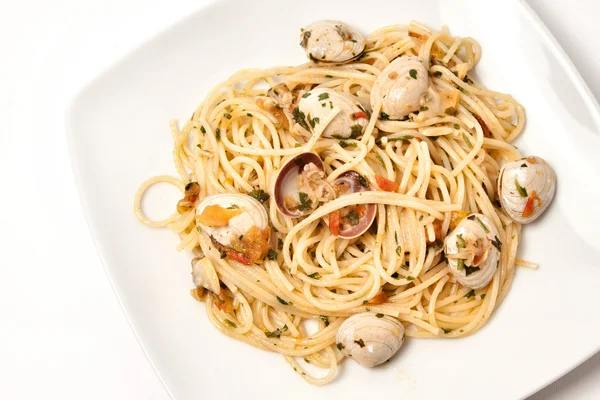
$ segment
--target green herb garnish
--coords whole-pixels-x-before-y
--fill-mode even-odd
[[[318,100],[321,101],[329,98],[329,94],[327,93],[321,93],[320,95],[319,93]]]
[[[339,144],[342,148],[351,147],[357,147],[357,143],[354,142],[350,143],[349,143],[344,140],[340,140],[339,143]]]
[[[435,71],[433,74],[434,77],[439,78],[442,76],[442,72],[440,71]]]
[[[465,266],[466,277],[473,273],[479,271],[480,269],[479,267]]]
[[[267,258],[270,260],[276,260],[278,253],[275,251],[271,249],[270,249],[267,254]]]
[[[489,230],[485,224],[477,217],[475,217],[475,220],[479,223],[486,233],[489,233]]]
[[[337,343],[336,346],[338,349],[339,350],[341,351],[344,347],[342,344],[343,343]]]
[[[396,251],[397,255],[401,257],[403,256],[401,246],[397,246]]]
[[[454,124],[454,128],[457,130],[461,129],[460,128],[460,125],[458,124]]]
[[[205,134],[206,132],[205,128],[202,126],[200,126],[200,130],[202,134]]]
[[[278,296],[276,296],[277,299],[279,303],[283,304],[284,305],[289,305],[289,303]]]
[[[356,210],[352,210],[344,217],[348,223],[352,226],[357,226],[360,221],[359,215],[358,214]]]
[[[323,321],[325,325],[326,328],[328,326],[330,322],[329,321],[329,317],[327,316],[319,316],[319,319]]]
[[[306,275],[310,278],[318,280],[322,277],[321,276],[318,272],[313,273],[308,275]]]
[[[293,120],[297,123],[304,128],[308,130],[309,128],[306,121],[306,117],[304,113],[298,108],[300,107],[296,107],[293,111],[292,114]]]
[[[365,347],[365,343],[364,343],[363,339],[357,339],[359,340],[355,340],[354,343],[358,344],[361,348]]]
[[[417,70],[413,69],[410,69],[409,71],[409,75],[412,77],[410,78],[417,79]]]
[[[516,177],[514,180],[514,181],[516,188],[521,197],[527,197],[528,195],[526,188],[522,187],[519,183]]]
[[[297,210],[302,211],[304,211],[312,209],[312,200],[309,199],[307,194],[303,192],[298,192],[299,199],[301,204],[297,206]]]
[[[237,325],[235,323],[228,319],[225,319],[224,322],[228,327],[233,328],[237,328]]]
[[[270,197],[270,195],[263,190],[261,189],[256,189],[252,191],[247,194],[260,202],[261,203],[263,203],[267,201]]]
[[[399,141],[410,140],[414,138],[414,136],[410,135],[402,135],[404,136],[392,137],[394,138],[388,137],[388,141],[390,142],[393,141]]]
[[[419,110],[420,111],[427,111],[429,108],[426,106],[421,106]]]
[[[302,98],[306,98],[310,96],[312,94],[309,92],[307,92],[303,94],[302,97]]]
[[[377,152],[376,151],[376,156],[379,161],[383,167],[385,167],[385,163],[383,159],[379,153]]]
[[[464,259],[458,259],[457,262],[457,270],[459,270],[459,271],[464,269],[465,265],[464,263]]]
[[[495,236],[495,240],[492,241],[492,245],[493,245],[499,250],[497,251],[501,251],[501,248],[502,244],[500,240],[499,240],[497,236]]]
[[[466,243],[462,235],[463,234],[459,234],[455,237],[457,237],[457,248],[466,248]]]
[[[267,338],[280,338],[280,337],[282,333],[287,331],[288,329],[287,325],[285,325],[281,328],[277,328],[275,331],[269,332],[264,332]]]
[[[381,313],[377,313],[376,316],[377,318],[381,318],[385,315]]]
[[[351,138],[356,138],[362,134],[362,127],[360,124],[356,124],[351,126]]]
[[[452,329],[450,329],[442,328],[442,329],[444,333],[444,334],[448,334],[448,333],[452,332]]]
[[[415,279],[415,277],[411,276],[407,276],[405,279],[409,281],[411,281]]]
[[[466,298],[470,298],[474,296],[475,295],[475,291],[473,290],[469,291],[465,296]]]
[[[232,118],[231,114],[227,113],[225,113],[224,116],[225,117],[228,119],[231,119]]]
[[[463,132],[463,139],[465,142],[468,148],[471,149],[473,148],[473,146],[471,142],[466,133]]]

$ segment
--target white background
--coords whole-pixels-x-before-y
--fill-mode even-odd
[[[152,35],[209,1],[106,0],[0,1],[0,227],[0,399],[169,399],[135,339],[113,293],[88,232],[73,183],[64,134],[64,110],[74,92],[108,65]],[[596,96],[600,99],[600,60],[597,17],[600,7],[596,0],[528,0],[572,59]],[[577,369],[534,396],[535,399],[600,399],[600,357],[598,353]],[[564,340],[577,340],[566,334]],[[530,63],[536,60],[515,60]]]

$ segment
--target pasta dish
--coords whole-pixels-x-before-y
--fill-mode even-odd
[[[334,379],[339,364],[346,356],[368,368],[390,360],[406,338],[455,338],[470,335],[484,325],[509,291],[516,266],[535,266],[516,257],[522,225],[533,221],[548,207],[554,194],[556,177],[551,167],[540,157],[523,157],[512,142],[524,130],[525,110],[512,96],[488,89],[474,79],[473,70],[481,58],[481,46],[473,39],[452,36],[446,27],[436,32],[417,22],[381,28],[366,36],[341,21],[318,21],[300,30],[300,45],[310,59],[303,65],[241,70],[212,89],[186,123],[170,122],[174,142],[173,157],[179,176],[155,176],[143,183],[135,195],[134,208],[139,219],[149,227],[168,227],[182,239],[176,250],[192,253],[193,298],[204,303],[210,320],[224,334],[264,350],[281,353],[296,373],[312,384],[324,384]],[[158,222],[148,219],[142,211],[143,192],[158,182],[173,184],[183,192],[171,216]],[[325,369],[323,374],[309,373],[306,363]]]

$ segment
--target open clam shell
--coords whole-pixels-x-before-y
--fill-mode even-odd
[[[365,41],[363,36],[357,31],[341,21],[327,20],[315,22],[304,28],[301,34],[301,40],[300,44],[304,49],[308,58],[313,61],[319,63],[344,63],[355,59],[361,56],[365,48]]]
[[[287,161],[281,168],[274,184],[274,194],[276,206],[281,213],[288,216],[298,218],[312,213],[318,205],[319,201],[332,199],[334,195],[333,188],[324,179],[325,175],[322,161],[318,155],[310,152],[306,152],[298,155]]]
[[[331,213],[328,222],[331,231],[334,226],[331,224],[336,224],[335,232],[338,231],[337,227],[339,223],[339,232],[337,235],[342,238],[351,239],[358,237],[368,230],[375,218],[376,214],[376,206],[373,204],[363,204],[355,206],[349,206],[335,212],[340,214]],[[347,171],[336,179],[333,183],[336,193],[338,197],[349,194],[367,191],[371,190],[369,183],[362,175],[355,171]]]

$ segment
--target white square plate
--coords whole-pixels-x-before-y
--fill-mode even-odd
[[[403,398],[471,398],[502,399],[523,397],[539,389],[600,349],[599,286],[600,193],[596,174],[600,171],[600,110],[577,72],[545,28],[526,6],[519,2],[381,0],[305,1],[288,2],[227,0],[201,10],[151,40],[113,66],[82,91],[73,102],[67,116],[70,151],[84,209],[106,269],[143,348],[170,392],[178,399],[247,397],[250,392],[262,398],[308,399],[345,398],[394,394]],[[519,269],[511,292],[485,328],[471,337],[455,340],[410,340],[399,356],[382,368],[367,370],[346,361],[334,382],[324,387],[309,386],[288,368],[281,356],[260,351],[221,335],[209,322],[202,306],[189,296],[191,285],[188,257],[173,250],[179,240],[169,231],[148,229],[137,221],[132,210],[133,195],[140,182],[152,175],[174,173],[168,120],[173,117],[187,118],[210,88],[240,68],[298,64],[306,61],[298,43],[299,28],[317,19],[342,19],[366,33],[385,25],[419,20],[438,30],[445,23],[454,35],[475,37],[483,46],[483,57],[477,69],[478,79],[490,88],[514,95],[527,109],[527,129],[517,145],[547,159],[557,170],[559,187],[556,199],[544,219],[526,228],[519,256],[540,263],[539,271]],[[157,199],[167,214],[176,200],[176,195]]]

